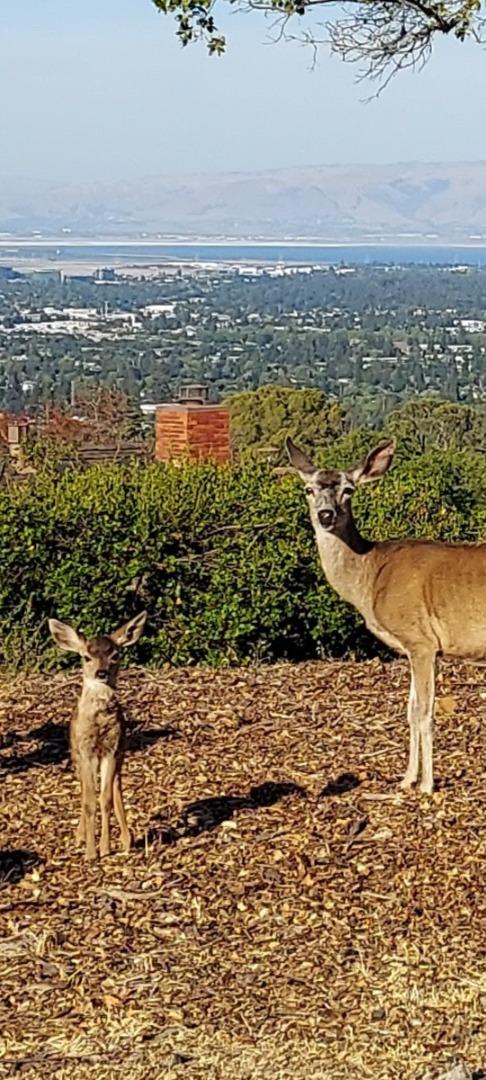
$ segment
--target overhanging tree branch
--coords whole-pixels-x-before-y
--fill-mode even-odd
[[[297,38],[314,46],[322,42],[315,16],[332,8],[332,18],[323,24],[330,49],[343,60],[361,64],[360,78],[380,79],[385,82],[398,71],[422,65],[429,59],[435,39],[452,34],[459,42],[472,37],[477,43],[485,40],[485,21],[482,0],[378,0],[347,0],[337,5],[335,0],[151,0],[157,9],[176,18],[178,35],[183,45],[202,39],[211,54],[222,54],[226,48],[226,39],[217,28],[214,15],[215,7],[230,4],[244,11],[256,10],[271,16],[278,31],[278,38]]]

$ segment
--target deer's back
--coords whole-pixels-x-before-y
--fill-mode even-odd
[[[373,563],[371,609],[374,626],[369,627],[379,634],[380,628],[396,640],[395,646],[407,651],[421,641],[447,655],[480,659],[486,656],[486,545],[449,544],[424,541],[390,541],[376,545],[370,554]]]

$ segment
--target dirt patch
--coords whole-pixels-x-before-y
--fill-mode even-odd
[[[437,793],[431,800],[396,790],[407,760],[407,665],[321,663],[227,670],[129,671],[121,674],[121,692],[132,725],[124,775],[127,811],[137,844],[128,859],[119,853],[91,868],[73,848],[79,794],[67,757],[67,726],[79,683],[77,675],[0,681],[0,1076],[157,1079],[226,1080],[423,1080],[464,1061],[479,1076],[486,1060],[484,1021],[486,997],[484,866],[484,742],[485,672],[447,666],[439,678],[436,747]]]

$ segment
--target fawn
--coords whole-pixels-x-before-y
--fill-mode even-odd
[[[81,787],[81,813],[77,834],[77,844],[85,843],[86,860],[96,860],[95,826],[97,781],[100,776],[100,803],[102,827],[100,845],[100,856],[110,855],[110,817],[112,805],[121,831],[123,850],[129,851],[131,840],[124,809],[121,782],[121,771],[124,752],[125,720],[116,689],[120,648],[135,644],[141,635],[147,616],[143,611],[110,635],[102,635],[88,640],[74,629],[55,619],[49,619],[49,629],[58,646],[63,650],[77,652],[82,660],[83,681],[81,694],[72,719],[70,731],[71,756]]]

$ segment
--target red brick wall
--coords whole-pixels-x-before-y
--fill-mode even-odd
[[[220,406],[173,406],[160,406],[156,413],[156,434],[155,457],[161,461],[180,460],[186,458],[204,460],[212,459],[220,463],[228,462],[230,458],[229,414],[227,409]]]

